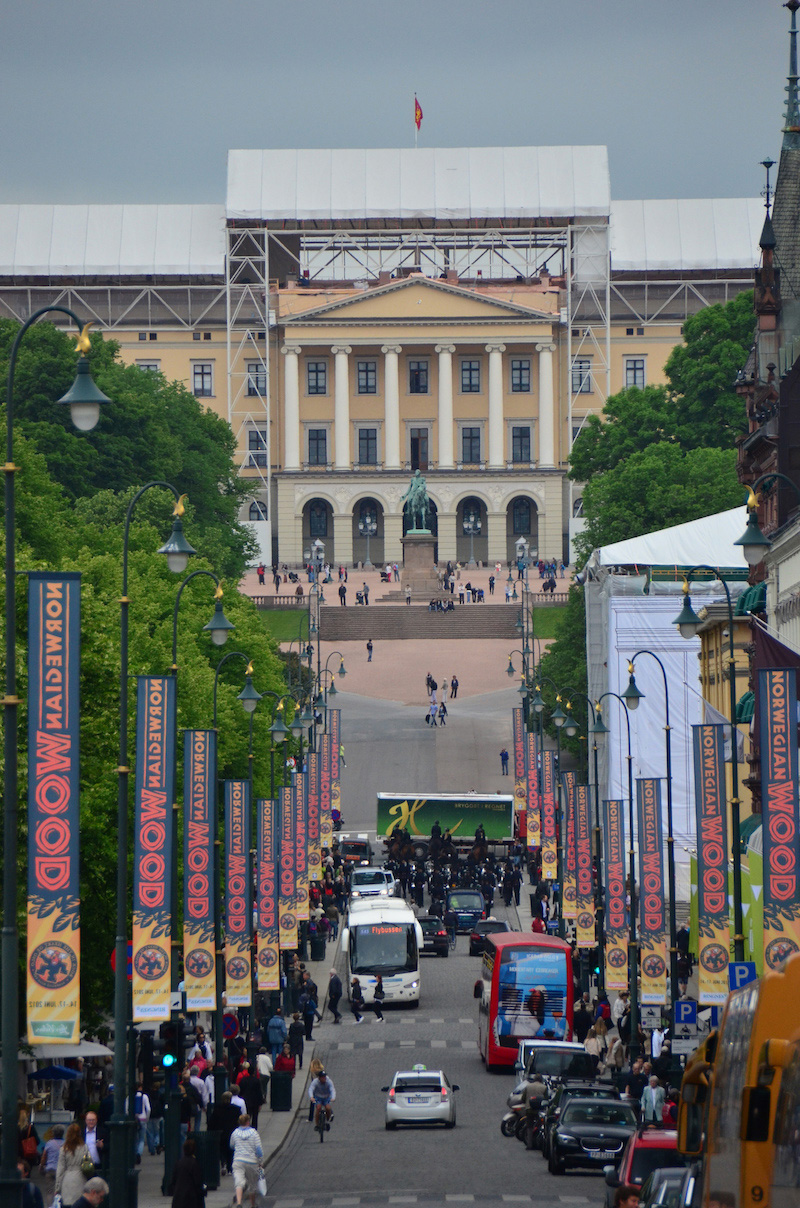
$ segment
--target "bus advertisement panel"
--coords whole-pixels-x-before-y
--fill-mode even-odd
[[[426,795],[379,793],[377,797],[377,820],[376,827],[378,836],[389,836],[395,828],[407,829],[411,836],[430,836],[432,826],[438,821],[442,830],[449,830],[455,840],[471,840],[481,824],[488,841],[499,841],[510,838],[513,833],[513,799],[511,795],[466,793],[462,795],[452,794],[430,794]]]
[[[480,998],[479,1017],[479,1047],[488,1069],[514,1065],[520,1039],[536,1039],[571,1040],[573,1005],[570,947],[566,942],[554,937],[508,933],[488,937],[482,970],[482,981],[476,984],[475,995]]]

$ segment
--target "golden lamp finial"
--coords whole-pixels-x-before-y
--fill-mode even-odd
[[[91,349],[90,339],[88,334],[89,328],[93,325],[93,321],[88,321],[83,327],[76,339],[76,351],[84,355],[88,353]]]
[[[180,518],[185,514],[185,507],[183,501],[188,498],[187,493],[179,496],[173,508],[173,516]]]
[[[222,581],[218,581],[214,595],[214,600],[221,600],[223,597],[223,590]]]
[[[253,664],[250,660],[246,669],[246,675],[251,676],[253,675]]]
[[[758,502],[758,497],[750,486],[746,486],[747,493],[746,506],[747,510],[753,512],[757,510]]]

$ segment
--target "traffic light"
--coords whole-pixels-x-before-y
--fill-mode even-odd
[[[172,1071],[180,1062],[183,1037],[182,1020],[172,1020],[161,1023],[159,1030],[159,1041],[154,1043],[154,1048],[160,1056],[160,1066],[166,1071]]]

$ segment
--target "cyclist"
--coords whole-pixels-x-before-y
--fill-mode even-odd
[[[456,940],[458,928],[458,913],[451,908],[445,912],[443,921],[445,928],[448,932],[450,948],[454,949],[456,945]]]
[[[310,1101],[315,1105],[315,1125],[319,1125],[320,1113],[324,1112],[328,1125],[332,1117],[331,1105],[337,1096],[333,1082],[327,1075],[324,1069],[321,1069],[310,1085],[308,1093]]]

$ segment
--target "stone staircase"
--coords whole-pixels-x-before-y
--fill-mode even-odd
[[[434,641],[446,639],[487,639],[516,640],[519,636],[515,626],[518,610],[511,606],[467,605],[458,606],[450,613],[430,612],[427,606],[370,604],[369,606],[325,606],[320,613],[321,639],[326,642],[365,641],[369,638],[376,640],[428,639]]]

